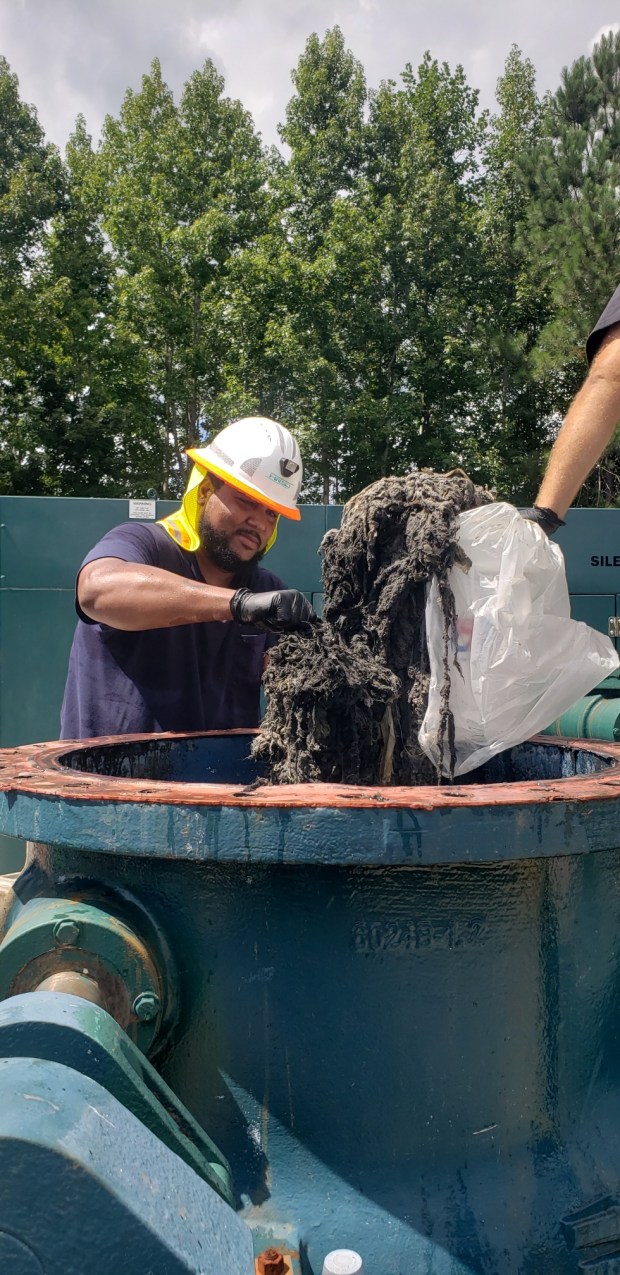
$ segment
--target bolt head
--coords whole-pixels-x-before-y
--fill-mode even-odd
[[[135,1015],[140,1022],[150,1022],[156,1019],[160,1011],[161,1005],[158,996],[151,992],[145,992],[138,995],[133,1003],[132,1010]]]
[[[257,1265],[258,1275],[284,1275],[287,1269],[287,1265],[283,1256],[278,1249],[272,1247],[265,1250],[259,1257],[257,1261]]]
[[[78,923],[70,919],[61,919],[54,925],[53,932],[53,936],[57,945],[62,946],[72,946],[76,944],[80,934],[80,927]]]

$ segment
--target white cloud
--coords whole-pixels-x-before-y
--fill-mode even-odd
[[[603,36],[609,34],[610,31],[616,34],[620,31],[620,22],[608,22],[610,23],[603,24],[591,39],[588,44],[588,51],[592,53],[596,44],[598,43]]]
[[[187,30],[188,45],[193,45],[209,52],[218,50],[226,40],[228,26],[225,21],[213,20],[209,21],[191,21]]]
[[[349,48],[363,64],[370,87],[389,77],[397,80],[407,61],[416,66],[427,48],[440,61],[463,64],[470,83],[480,90],[481,105],[493,106],[495,86],[513,42],[535,63],[540,90],[557,88],[562,67],[588,51],[601,32],[620,29],[620,23],[606,23],[610,0],[567,6],[564,0],[548,0],[543,8],[536,0],[445,0],[438,6],[423,0],[317,0],[151,0],[0,0],[0,49],[19,76],[22,98],[36,105],[49,138],[63,144],[81,110],[91,131],[97,138],[106,112],[117,113],[127,87],[137,89],[154,56],[160,57],[164,76],[177,95],[190,74],[210,56],[225,78],[227,94],[239,98],[251,112],[266,142],[274,142],[292,91],[290,75],[311,32],[322,33],[339,21]]]

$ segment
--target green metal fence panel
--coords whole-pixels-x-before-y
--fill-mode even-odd
[[[2,654],[0,685],[0,703],[3,746],[58,738],[60,704],[66,675],[68,654],[75,625],[75,615],[72,611],[72,596],[69,590],[16,589],[1,595],[0,602],[0,647]]]
[[[565,559],[569,592],[573,594],[593,595],[604,593],[620,593],[620,552],[619,535],[620,519],[618,509],[571,509],[566,516],[566,525],[559,530],[553,538],[562,550]]]
[[[331,505],[329,506],[321,506],[324,508],[326,517],[326,530],[337,529],[340,525],[342,513],[342,505]]]
[[[607,634],[610,617],[615,616],[616,598],[614,594],[582,594],[572,593],[571,598],[571,614],[573,619],[583,622],[602,633]]]
[[[312,594],[322,590],[322,573],[319,546],[327,528],[326,519],[326,506],[301,506],[301,521],[296,523],[280,518],[277,540],[265,563],[289,585],[300,589],[311,598]]]
[[[128,519],[128,500],[117,500],[23,497],[0,497],[0,522],[1,526],[0,557],[2,579],[0,585],[3,591],[17,589],[70,590],[77,567],[88,548],[113,526]]]

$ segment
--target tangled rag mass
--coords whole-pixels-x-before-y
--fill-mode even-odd
[[[450,678],[449,642],[456,620],[448,573],[460,555],[457,539],[459,513],[490,502],[493,496],[473,483],[461,470],[443,475],[421,471],[406,476],[383,478],[351,499],[344,508],[340,529],[328,532],[322,543],[324,590],[323,620],[308,632],[285,635],[274,649],[264,679],[268,709],[252,751],[272,783],[327,782],[349,784],[416,785],[432,782],[439,773],[418,744],[418,732],[427,707],[430,674],[425,631],[425,589],[432,576],[438,583],[445,637],[439,750],[454,764],[454,725],[449,706]]]

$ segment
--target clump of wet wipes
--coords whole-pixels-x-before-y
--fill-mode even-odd
[[[448,573],[461,556],[457,541],[459,513],[492,501],[492,496],[458,470],[444,475],[421,471],[402,477],[385,477],[357,495],[344,508],[340,529],[328,532],[322,543],[324,594],[324,618],[307,632],[285,635],[273,650],[264,678],[268,709],[252,751],[273,783],[327,782],[351,784],[416,785],[433,782],[438,772],[418,744],[418,732],[427,707],[430,674],[425,627],[426,584],[434,577],[438,583],[445,638],[439,747],[442,760],[445,752],[452,770],[455,763],[453,718],[449,708],[450,678],[459,673],[449,661],[449,644],[457,622]]]

